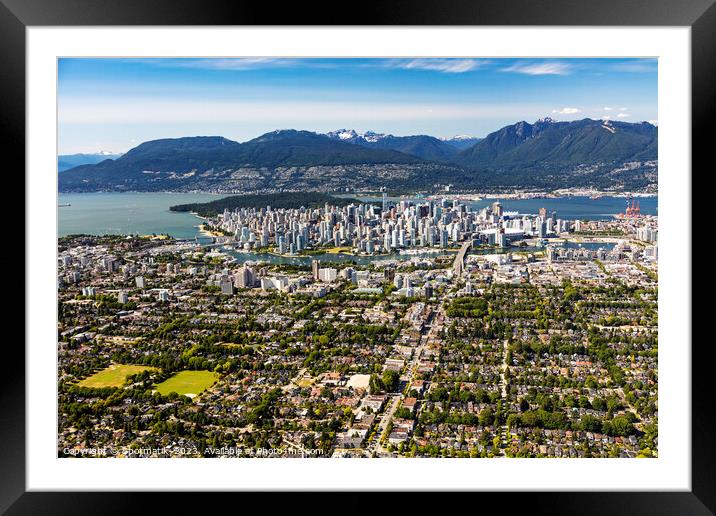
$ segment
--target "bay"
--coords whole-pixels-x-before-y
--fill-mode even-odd
[[[168,207],[178,204],[210,201],[225,196],[206,193],[137,192],[98,192],[96,193],[60,193],[58,197],[58,236],[83,233],[95,235],[116,234],[137,234],[141,235],[166,234],[179,239],[192,239],[199,234],[198,227],[202,220],[189,212],[171,212]]]
[[[524,214],[538,214],[540,209],[544,207],[549,215],[554,211],[557,217],[566,220],[612,220],[617,213],[624,212],[630,199],[625,197],[605,196],[593,199],[587,196],[567,196],[554,198],[517,199],[505,198],[486,198],[474,201],[461,201],[474,210],[484,208],[499,200],[504,211]],[[658,215],[658,199],[655,195],[647,197],[637,197],[632,200],[639,203],[642,215]],[[363,196],[359,194],[342,194],[341,197],[354,197],[365,202],[381,202],[383,197],[375,196]],[[387,197],[388,201],[395,203],[405,200],[424,203],[427,199],[407,196],[405,197]]]
[[[171,212],[168,207],[178,204],[210,201],[227,195],[204,193],[138,192],[99,192],[95,193],[60,193],[58,199],[58,236],[83,233],[96,235],[113,234],[137,234],[141,235],[166,234],[179,239],[194,239],[203,244],[211,244],[212,238],[201,235],[198,229],[201,219],[189,212]],[[555,210],[558,218],[590,220],[611,220],[614,214],[625,210],[628,198],[606,196],[596,199],[585,197],[574,197],[527,199],[486,199],[465,202],[473,209],[480,209],[500,200],[505,211],[514,211],[524,214],[536,214],[542,206],[550,213]],[[312,256],[283,256],[261,253],[247,253],[226,249],[236,262],[257,261],[303,265],[310,264]],[[404,254],[385,256],[360,256],[339,253],[314,256],[324,262],[354,262],[362,264],[388,259],[409,260],[415,256],[423,258],[437,255],[433,253]],[[657,214],[657,197],[639,197],[642,214]],[[390,201],[395,202],[405,199],[424,202],[423,198],[389,197]],[[368,197],[355,195],[358,199],[368,202],[381,201],[380,197]],[[614,244],[584,244],[588,248],[602,246],[608,249]],[[486,249],[472,252],[487,253],[496,251]],[[523,248],[522,251],[535,251],[541,248]]]

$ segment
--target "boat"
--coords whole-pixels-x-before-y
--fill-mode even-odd
[[[65,203],[63,204],[58,204],[58,207],[68,207],[72,205],[69,203]]]

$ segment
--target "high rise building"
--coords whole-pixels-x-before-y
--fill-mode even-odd
[[[547,231],[547,227],[545,222],[543,221],[539,222],[538,220],[538,227],[537,225],[538,233],[538,238],[542,238],[546,237]]]
[[[658,231],[647,226],[642,226],[644,227],[637,228],[636,235],[637,239],[644,242],[652,243],[656,242],[658,233],[656,232]]]
[[[427,283],[426,283],[424,287],[425,299],[429,299],[433,297],[433,288],[431,284]]]
[[[319,271],[319,279],[324,282],[334,282],[337,278],[337,269],[333,268],[321,268]]]
[[[311,261],[313,278],[314,281],[319,281],[320,261],[318,260],[314,259]]]
[[[507,241],[504,228],[499,228],[495,236],[496,240],[496,245],[500,247],[506,247]]]
[[[219,286],[222,294],[229,295],[233,294],[233,283],[228,275],[222,275],[219,282]]]
[[[252,288],[255,283],[255,275],[253,270],[249,266],[244,265],[235,273],[233,278],[234,284],[237,288]]]
[[[501,203],[497,201],[492,204],[492,213],[497,217],[502,217],[503,215],[503,209]]]

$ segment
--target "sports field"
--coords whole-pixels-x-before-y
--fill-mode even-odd
[[[337,254],[341,253],[346,254],[351,254],[352,248],[350,247],[334,247],[324,250],[328,254]]]
[[[192,397],[199,394],[213,384],[219,377],[217,373],[209,371],[182,371],[154,387],[161,395],[167,395],[172,392],[182,395],[186,395]]]
[[[135,365],[113,364],[105,369],[94,374],[80,381],[78,385],[81,387],[98,388],[113,387],[120,387],[124,384],[125,380],[128,376],[133,375],[146,370],[157,370],[153,367],[140,365]]]

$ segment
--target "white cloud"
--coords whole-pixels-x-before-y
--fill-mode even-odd
[[[658,59],[636,59],[634,60],[612,64],[611,69],[620,72],[643,73],[656,72],[658,68]]]
[[[489,61],[478,59],[465,59],[419,58],[421,59],[399,60],[391,60],[386,63],[387,67],[407,69],[425,70],[436,71],[446,73],[463,73],[475,70],[485,65]]]
[[[266,57],[238,57],[236,58],[177,58],[155,59],[140,59],[141,62],[161,67],[202,69],[207,70],[249,70],[269,66],[292,66],[298,64],[297,60],[293,59]]]
[[[569,73],[572,71],[572,67],[566,63],[558,62],[544,62],[540,63],[517,63],[502,69],[502,71],[520,73],[530,75],[564,75]]]
[[[606,106],[602,109],[604,109],[604,111],[612,111],[613,109],[612,107]]]
[[[545,109],[543,105],[529,104],[455,103],[342,102],[336,101],[227,101],[219,100],[199,101],[191,99],[159,99],[147,97],[114,99],[92,98],[60,98],[59,107],[59,122],[63,124],[86,125],[188,123],[236,122],[247,123],[270,123],[282,127],[311,122],[328,122],[340,124],[352,124],[361,122],[495,118],[511,120],[534,119],[543,116]]]
[[[619,111],[626,111],[629,109],[625,107],[621,107],[620,106]]]
[[[161,58],[130,60],[161,67],[205,69],[210,70],[249,70],[270,67],[293,67],[297,66],[315,68],[334,68],[339,65],[321,59],[299,58],[263,57],[238,57],[234,58]],[[371,67],[427,70],[448,73],[463,73],[477,69],[490,62],[486,59],[464,58],[444,58],[382,59],[378,58],[373,61],[356,65],[362,67]]]
[[[625,113],[621,112],[623,113],[618,113],[617,116],[619,118],[626,118],[630,116],[629,114]]]
[[[560,110],[552,110],[552,113],[565,115],[574,114],[581,113],[579,112],[583,111],[578,108],[572,107],[565,107]]]

